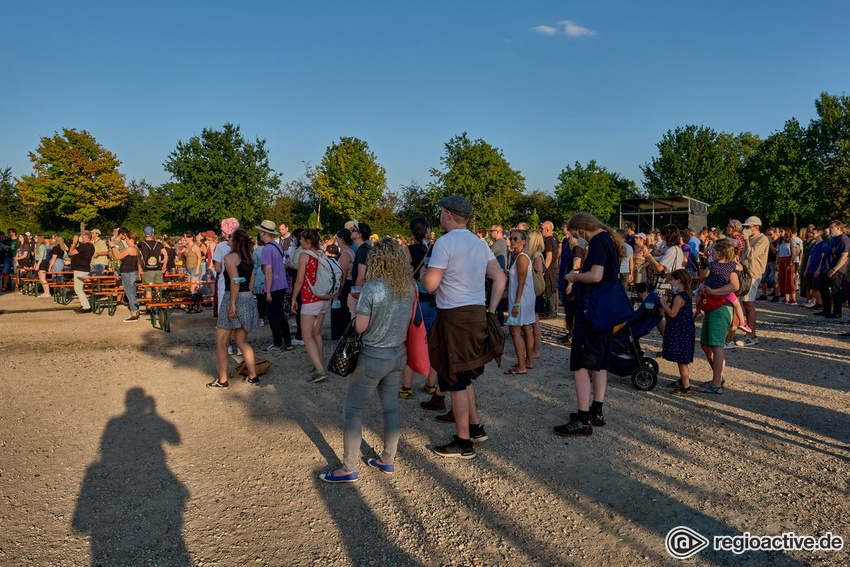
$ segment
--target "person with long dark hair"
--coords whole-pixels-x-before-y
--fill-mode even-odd
[[[428,265],[430,248],[429,241],[431,232],[428,220],[424,217],[414,217],[409,224],[411,235],[411,240],[407,247],[411,265],[413,269],[413,278],[416,284],[424,324],[427,332],[429,332],[436,317],[436,311],[435,296],[422,288],[419,278],[422,269]],[[406,399],[411,398],[413,394],[412,383],[413,371],[409,366],[405,366],[402,376],[402,384],[399,389],[399,397]],[[432,370],[427,377],[423,390],[428,394],[435,396],[437,376]],[[445,406],[443,398],[439,398],[443,403],[439,409],[444,410]]]
[[[253,293],[253,243],[248,233],[241,229],[235,229],[227,239],[231,252],[224,256],[223,263],[224,292],[218,315],[216,330],[216,348],[218,376],[213,382],[207,384],[208,388],[219,389],[228,387],[228,349],[231,331],[237,346],[241,351],[249,374],[243,379],[250,384],[259,384],[259,379],[256,374],[254,352],[247,340],[248,333],[258,327],[258,315],[256,303]]]
[[[301,297],[301,321],[302,337],[308,354],[315,370],[307,380],[311,383],[322,381],[328,377],[323,364],[323,342],[321,332],[322,324],[331,302],[312,293],[312,287],[316,282],[318,267],[318,258],[320,253],[319,242],[319,232],[313,229],[306,229],[301,234],[301,247],[304,251],[298,258],[298,271],[293,290],[293,304],[291,310],[293,314],[297,312],[296,301]]]
[[[624,243],[616,232],[590,213],[577,213],[568,220],[568,228],[571,233],[589,242],[587,255],[584,260],[581,273],[573,272],[566,274],[565,278],[568,283],[577,284],[577,299],[579,307],[576,311],[571,345],[570,368],[574,375],[578,409],[577,413],[571,413],[569,423],[554,427],[553,432],[561,436],[588,436],[592,434],[592,425],[605,426],[602,409],[607,386],[607,370],[611,357],[611,330],[599,332],[593,329],[582,306],[597,285],[619,280],[619,264],[625,256]]]
[[[351,319],[351,314],[347,304],[351,288],[353,284],[352,271],[355,255],[350,230],[344,228],[336,233],[335,242],[339,251],[338,259],[344,279],[343,284],[333,304],[331,311],[331,340],[338,340],[343,334]]]

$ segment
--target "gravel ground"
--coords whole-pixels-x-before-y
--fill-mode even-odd
[[[303,349],[270,355],[274,365],[259,387],[235,381],[228,391],[210,391],[203,386],[214,374],[212,314],[175,314],[171,334],[154,330],[145,322],[123,324],[123,309],[115,317],[75,314],[46,300],[7,294],[0,296],[3,384],[0,390],[0,565],[317,565],[656,565],[677,563],[665,552],[665,535],[675,526],[688,526],[703,535],[819,535],[828,532],[850,539],[849,456],[850,340],[837,338],[842,326],[818,320],[801,308],[759,302],[761,345],[729,351],[726,393],[680,400],[669,395],[666,384],[675,377],[675,365],[661,360],[660,386],[651,392],[636,391],[627,378],[611,377],[605,413],[608,424],[590,437],[566,440],[550,433],[576,407],[566,348],[556,345],[560,322],[546,321],[543,357],[527,376],[506,376],[492,363],[476,384],[481,415],[491,439],[477,446],[478,458],[460,462],[435,457],[429,447],[449,440],[454,429],[420,408],[422,377],[413,400],[400,400],[403,429],[395,475],[388,476],[362,465],[360,483],[333,487],[317,481],[316,474],[336,468],[342,453],[341,427],[345,380],[335,376],[321,384],[304,383],[311,366]],[[848,565],[848,548],[837,552],[733,552],[705,549],[686,563],[692,565]],[[377,396],[364,417],[364,456],[381,450],[381,421]],[[709,367],[699,353],[691,371],[694,380],[708,379]],[[270,343],[266,326],[250,336],[255,349]],[[651,352],[660,349],[655,333],[643,341]]]

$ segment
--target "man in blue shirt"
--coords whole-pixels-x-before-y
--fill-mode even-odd
[[[272,352],[286,350],[292,350],[293,346],[287,317],[284,310],[284,296],[288,289],[288,285],[285,268],[286,253],[276,239],[279,234],[271,220],[264,220],[261,225],[254,227],[258,230],[260,239],[264,242],[261,258],[261,263],[265,278],[263,293],[267,306],[267,312],[273,337],[273,344],[265,348],[265,352]]]
[[[843,290],[848,264],[848,254],[850,254],[850,238],[845,233],[845,226],[836,220],[829,224],[829,230],[832,237],[824,255],[819,276],[819,284],[823,306],[823,310],[815,314],[830,319],[840,319],[842,311]]]

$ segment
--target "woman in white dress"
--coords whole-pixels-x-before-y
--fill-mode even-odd
[[[532,354],[534,349],[534,340],[533,325],[535,321],[535,298],[531,264],[531,260],[526,251],[527,233],[522,230],[511,231],[510,244],[515,259],[509,270],[509,288],[508,292],[509,310],[509,317],[507,321],[517,357],[517,364],[504,373],[511,375],[526,374],[528,369],[533,368]]]

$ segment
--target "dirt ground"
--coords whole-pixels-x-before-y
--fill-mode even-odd
[[[152,329],[148,323],[123,324],[124,308],[115,317],[78,314],[45,300],[4,293],[0,298],[2,388],[0,394],[0,564],[13,566],[142,565],[319,565],[577,565],[600,566],[676,564],[664,548],[670,528],[685,525],[708,537],[723,535],[836,534],[848,542],[839,552],[701,551],[687,565],[847,565],[849,561],[850,341],[836,336],[847,327],[819,320],[802,308],[759,302],[761,345],[729,351],[726,393],[678,400],[668,394],[676,365],[661,360],[660,386],[650,393],[635,390],[627,378],[611,377],[605,411],[608,424],[588,438],[564,439],[550,433],[577,405],[568,366],[569,350],[555,344],[562,322],[546,320],[542,358],[527,376],[508,377],[493,363],[476,383],[482,421],[490,436],[471,462],[436,457],[429,448],[450,439],[454,429],[420,408],[422,377],[417,377],[415,398],[400,401],[403,427],[395,475],[388,476],[362,465],[358,484],[326,485],[315,476],[337,467],[342,453],[342,407],[347,381],[337,376],[317,385],[304,382],[311,366],[303,349],[270,355],[274,365],[259,387],[239,382],[222,392],[204,388],[214,373],[212,313],[174,315],[171,334]],[[377,396],[364,419],[364,456],[381,449],[381,420]],[[698,352],[691,377],[708,379],[708,365]],[[270,330],[265,326],[250,336],[256,349],[269,343]],[[643,342],[653,352],[661,348],[655,332]],[[503,367],[514,362],[510,341]]]

